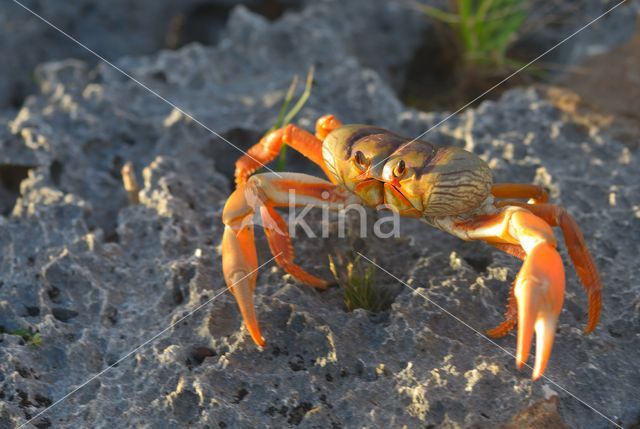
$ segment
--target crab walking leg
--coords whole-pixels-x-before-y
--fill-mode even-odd
[[[319,118],[316,122],[316,130],[315,135],[319,140],[323,141],[330,132],[342,126],[342,122],[333,115],[329,114]]]
[[[535,329],[536,339],[536,356],[532,378],[537,379],[543,374],[551,352],[558,318],[562,308],[565,285],[565,275],[562,261],[556,249],[556,241],[551,228],[546,222],[530,212],[519,207],[506,207],[500,213],[493,215],[482,215],[472,220],[455,224],[452,229],[453,233],[469,240],[480,240],[521,245],[527,255],[516,279],[514,293],[517,302],[518,322],[518,333],[516,363],[519,368],[523,366],[528,357],[533,336]]]
[[[254,176],[248,181],[258,189],[265,199],[266,204],[260,208],[264,229],[272,252],[276,257],[276,262],[288,273],[303,283],[320,288],[326,288],[330,283],[308,273],[293,262],[294,253],[289,234],[289,227],[278,213],[274,207],[290,206],[290,205],[311,207],[324,206],[332,210],[338,210],[346,204],[360,203],[359,199],[342,187],[334,185],[328,181],[304,174],[292,173],[283,173],[280,178],[268,173]]]
[[[253,297],[256,282],[257,274],[246,276],[258,267],[254,238],[253,225],[252,221],[253,213],[246,204],[245,199],[246,185],[240,185],[227,201],[223,211],[223,221],[225,225],[221,247],[223,275],[226,282],[237,302],[246,326],[254,342],[263,347],[265,343],[261,335],[254,308]]]
[[[264,205],[260,210],[264,230],[267,237],[270,249],[275,258],[277,264],[300,282],[313,286],[320,289],[325,289],[330,283],[309,273],[293,262],[295,256],[288,230],[288,226],[284,220],[273,207]]]
[[[515,280],[510,288],[509,296],[505,313],[505,320],[495,327],[486,331],[486,335],[492,338],[500,338],[506,335],[517,326],[517,301],[515,295],[515,288],[516,284]]]
[[[561,228],[567,249],[574,266],[589,299],[589,314],[587,324],[584,329],[585,333],[593,332],[599,321],[601,312],[602,290],[602,284],[599,274],[581,231],[573,217],[561,206],[550,204],[538,204],[532,205],[523,203],[509,202],[512,206],[523,207],[544,220],[552,226]]]
[[[514,281],[510,289],[509,296],[505,313],[505,320],[501,324],[494,328],[486,331],[487,335],[493,338],[501,338],[510,332],[517,324],[517,304],[514,293],[515,285]],[[519,245],[504,243],[490,243],[495,247],[519,259],[524,260],[526,256],[526,253],[523,248]]]
[[[492,185],[491,192],[494,197],[499,198],[516,198],[514,199],[522,198],[531,199],[535,204],[546,203],[548,200],[548,195],[545,189],[541,185],[510,183],[501,183]]]
[[[235,172],[236,184],[242,184],[261,166],[274,160],[279,154],[284,143],[303,155],[322,168],[329,179],[333,177],[326,168],[322,153],[322,141],[326,134],[342,124],[333,115],[326,115],[318,120],[316,126],[316,133],[321,139],[313,135],[305,130],[294,125],[288,125],[267,134],[256,144],[249,149],[247,154],[237,160]]]
[[[257,345],[264,346],[265,342],[261,334],[255,311],[253,298],[257,274],[242,278],[258,267],[254,238],[254,218],[259,212],[267,234],[271,250],[279,264],[288,272],[300,279],[318,287],[326,287],[326,282],[306,272],[300,267],[293,263],[293,253],[285,222],[273,211],[276,206],[289,206],[290,192],[295,192],[295,206],[325,206],[333,210],[338,210],[346,204],[356,203],[357,197],[342,188],[322,179],[300,173],[265,173],[251,176],[247,182],[238,186],[228,199],[223,211],[223,222],[225,226],[222,243],[223,278],[236,299],[245,324],[252,338]]]

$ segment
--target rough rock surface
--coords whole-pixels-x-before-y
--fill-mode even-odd
[[[14,0],[0,3],[0,55],[3,72],[0,76],[0,109],[19,109],[25,97],[36,89],[35,68],[41,62],[71,58],[80,59],[93,66],[98,59],[34,16],[23,7],[28,8],[109,60],[114,61],[122,56],[149,54],[162,49],[175,49],[191,42],[214,45],[224,37],[233,8],[240,4],[271,20],[303,9],[307,23],[304,31],[328,31],[342,35],[342,43],[364,66],[374,69],[394,87],[398,89],[403,85],[407,63],[421,41],[421,35],[429,25],[422,15],[411,8],[411,2],[403,0],[340,1],[292,0],[157,0],[151,2],[143,0],[76,0],[72,2],[55,2],[43,0]],[[599,0],[583,0],[578,9],[572,0],[537,0],[532,8],[532,14],[524,30],[523,43],[538,55],[612,6]],[[605,51],[627,39],[635,17],[632,7],[639,8],[640,2],[628,0],[628,6],[619,8],[587,31],[561,45],[547,60],[556,64],[574,64],[586,56]]]
[[[497,181],[534,181],[548,186],[554,199],[572,211],[584,231],[605,283],[603,320],[594,334],[583,336],[587,301],[573,271],[568,269],[567,295],[546,380],[532,383],[527,372],[518,372],[510,355],[379,270],[375,282],[399,290],[391,310],[378,314],[344,311],[339,287],[320,292],[298,284],[270,264],[259,275],[256,304],[268,346],[258,351],[243,328],[232,296],[224,292],[219,253],[221,207],[231,188],[227,180],[238,152],[196,123],[107,66],[90,67],[75,60],[42,65],[37,73],[42,93],[31,98],[0,133],[0,169],[9,184],[26,177],[18,186],[0,187],[0,324],[5,332],[33,329],[43,338],[39,347],[8,333],[0,335],[0,428],[18,426],[109,365],[117,365],[32,422],[33,427],[455,427],[493,428],[509,422],[518,412],[554,395],[559,396],[557,412],[565,425],[575,428],[608,428],[611,424],[571,396],[570,392],[627,428],[640,420],[638,356],[640,345],[640,269],[636,263],[640,229],[637,145],[624,146],[587,114],[579,116],[543,90],[521,89],[449,120],[425,137],[433,142],[460,145],[481,155],[495,169]],[[312,6],[271,23],[245,9],[235,9],[221,43],[212,49],[193,44],[178,51],[119,61],[121,67],[242,149],[248,147],[272,123],[292,74],[317,65],[316,86],[299,122],[308,128],[319,114],[332,111],[347,121],[375,123],[414,137],[446,116],[406,110],[386,82],[345,47],[346,33],[331,30],[330,20],[317,19],[322,6]],[[480,331],[498,324],[519,262],[484,245],[463,242],[417,222],[402,221],[402,238],[364,240],[363,251],[425,296]],[[308,269],[329,277],[325,252],[347,244],[326,239],[296,241],[298,259]],[[121,165],[130,159],[144,180],[139,205],[129,207],[118,176]],[[496,343],[513,353],[514,334]],[[259,240],[261,261],[270,258],[264,240]],[[212,299],[190,317],[182,317]]]
[[[372,1],[324,2],[292,0],[183,0],[179,2],[168,0],[113,0],[106,2],[91,0],[77,0],[72,3],[37,0],[15,0],[112,62],[125,55],[149,54],[163,48],[175,48],[194,41],[209,45],[217,43],[224,33],[224,29],[235,25],[227,22],[234,6],[242,4],[265,17],[273,19],[290,10],[294,11],[310,4],[305,13],[306,25],[300,25],[301,32],[334,32],[343,36],[342,43],[367,66],[373,68],[397,84],[401,83],[403,66],[410,58],[427,21],[401,3],[378,0]],[[32,92],[35,81],[34,70],[37,65],[45,61],[78,58],[93,65],[98,62],[97,58],[37,18],[13,1],[5,1],[0,4],[0,56],[3,65],[0,80],[0,109],[8,107],[19,108],[25,96]],[[382,48],[386,53],[382,58],[376,53]]]

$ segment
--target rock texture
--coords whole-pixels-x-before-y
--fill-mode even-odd
[[[77,57],[94,65],[99,61],[94,55],[68,40],[61,33],[47,25],[30,13],[29,9],[109,60],[114,60],[125,55],[149,54],[163,48],[175,47],[193,41],[205,43],[216,43],[233,6],[241,3],[267,14],[260,0],[189,0],[177,2],[168,0],[148,2],[137,0],[115,0],[107,3],[93,0],[77,0],[72,3],[35,0],[4,1],[0,6],[0,54],[3,59],[3,75],[0,81],[0,107],[12,106],[19,108],[25,96],[31,92],[34,86],[34,69],[40,62]],[[278,12],[293,6],[292,1],[275,0],[270,3]]]
[[[184,1],[158,0],[152,2],[137,0],[115,0],[108,2],[92,0],[77,0],[72,3],[35,0],[16,0],[0,3],[0,56],[3,60],[3,72],[0,78],[0,108],[19,108],[26,96],[32,92],[37,83],[34,72],[37,65],[45,61],[77,58],[94,65],[99,61],[94,55],[74,43],[27,11],[26,7],[110,61],[114,61],[122,56],[148,54],[164,48],[174,49],[190,42],[217,44],[223,36],[225,28],[234,27],[227,22],[234,7],[242,4],[266,19],[274,19],[286,12],[301,9],[307,4],[312,5],[305,14],[306,23],[300,21],[301,34],[310,32],[339,33],[344,36],[340,42],[367,66],[376,69],[397,84],[401,83],[403,66],[409,59],[427,21],[404,5],[396,2],[374,1],[325,2],[314,7],[314,1],[284,0],[188,0]],[[382,58],[376,53],[382,48],[387,54]]]
[[[221,235],[220,210],[231,188],[228,179],[237,151],[195,122],[106,65],[95,67],[71,59],[38,67],[39,90],[0,131],[0,209],[0,327],[0,428],[20,425],[111,364],[118,364],[24,427],[110,427],[460,427],[491,428],[527,421],[553,421],[574,428],[609,428],[612,424],[574,398],[573,394],[626,428],[639,421],[640,275],[636,254],[640,233],[640,204],[636,145],[624,145],[590,113],[571,108],[572,97],[544,89],[520,89],[449,120],[424,137],[435,142],[460,145],[481,155],[495,170],[497,181],[538,182],[550,188],[553,198],[573,212],[584,231],[605,283],[603,320],[594,334],[583,336],[587,302],[574,272],[568,268],[568,291],[546,380],[532,383],[527,372],[517,372],[512,357],[452,317],[451,313],[480,331],[498,324],[519,262],[482,244],[462,242],[417,222],[403,221],[401,238],[360,241],[362,251],[420,292],[416,294],[379,270],[375,282],[398,291],[393,306],[383,313],[344,312],[341,288],[320,292],[296,283],[270,264],[259,275],[256,304],[268,345],[258,351],[244,329],[232,296],[224,291],[218,247]],[[310,128],[317,115],[332,111],[347,121],[375,123],[408,135],[417,135],[447,116],[405,109],[382,72],[367,68],[365,43],[354,47],[363,27],[356,14],[339,19],[330,2],[314,4],[272,23],[244,8],[234,9],[220,43],[214,47],[193,46],[148,57],[121,59],[118,65],[242,149],[250,146],[273,122],[291,77],[315,63],[318,74],[311,99],[298,122]],[[296,242],[298,260],[309,270],[328,276],[326,253],[349,246],[346,241],[302,238]],[[412,31],[395,3],[362,1],[361,12]],[[129,207],[119,176],[120,166],[131,159],[142,181],[139,205]],[[513,353],[516,338],[512,334],[497,344]],[[263,238],[258,242],[261,260],[270,258]],[[308,169],[308,164],[293,159],[291,168]],[[40,345],[23,333],[39,332]],[[448,315],[424,297],[447,309]]]

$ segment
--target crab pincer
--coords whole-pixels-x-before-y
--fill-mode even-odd
[[[541,243],[531,249],[522,267],[515,284],[515,292],[518,308],[518,335],[517,344],[516,363],[519,369],[526,363],[530,348],[534,331],[536,336],[536,355],[532,378],[537,379],[542,376],[548,362],[554,339],[558,318],[562,308],[565,284],[565,278],[563,265],[559,255],[555,248],[546,243]]]

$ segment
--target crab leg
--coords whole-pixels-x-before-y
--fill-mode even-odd
[[[284,220],[274,208],[270,206],[262,206],[260,209],[263,226],[271,252],[275,257],[275,261],[281,268],[302,283],[313,286],[320,289],[325,289],[329,284],[329,282],[310,274],[293,262],[295,256],[288,230],[288,226]]]
[[[515,290],[516,282],[514,281],[510,289],[506,312],[505,313],[505,320],[494,328],[486,331],[487,335],[493,338],[501,338],[507,334],[517,326],[517,302],[515,294]]]
[[[551,351],[557,322],[563,303],[565,283],[565,274],[561,258],[556,249],[556,241],[550,226],[544,221],[530,212],[519,207],[506,207],[499,214],[479,216],[472,220],[455,224],[452,230],[455,234],[470,240],[480,239],[488,242],[519,244],[527,254],[516,280],[514,291],[517,304],[518,322],[518,335],[516,361],[517,366],[521,368],[527,360],[534,332],[536,333],[536,356],[532,378],[537,379],[543,374]]]
[[[342,126],[342,122],[333,115],[329,114],[321,117],[316,121],[316,130],[315,135],[319,140],[324,140],[329,133],[334,130]]]
[[[326,206],[330,209],[338,210],[345,204],[354,203],[357,197],[343,189],[325,180],[299,173],[265,173],[251,176],[247,182],[239,185],[229,198],[224,208],[222,217],[225,227],[222,243],[223,274],[226,283],[235,297],[248,330],[254,342],[260,346],[264,346],[265,342],[261,335],[254,308],[253,297],[257,275],[246,276],[258,267],[254,238],[254,217],[259,213],[275,260],[284,270],[303,282],[323,289],[329,283],[308,273],[293,262],[294,255],[286,223],[277,213],[273,207],[289,205],[290,192],[295,192],[295,205]]]
[[[522,207],[544,220],[552,226],[561,228],[567,249],[574,266],[589,299],[589,315],[587,324],[585,328],[585,333],[591,333],[598,324],[601,311],[602,291],[602,284],[597,269],[586,244],[583,234],[573,217],[561,206],[550,204],[530,204],[514,202],[508,202],[509,205]]]
[[[535,204],[544,203],[548,202],[548,195],[545,189],[541,185],[528,184],[506,183],[501,183],[499,184],[494,184],[491,189],[492,195],[497,198],[521,198],[532,199]]]
[[[288,125],[267,134],[256,144],[249,149],[247,154],[238,159],[235,172],[236,184],[242,184],[261,166],[274,160],[279,154],[283,144],[287,144],[322,168],[328,178],[333,177],[326,168],[322,153],[322,141],[329,132],[342,125],[333,115],[326,115],[317,120],[316,127],[316,136],[294,125]]]

